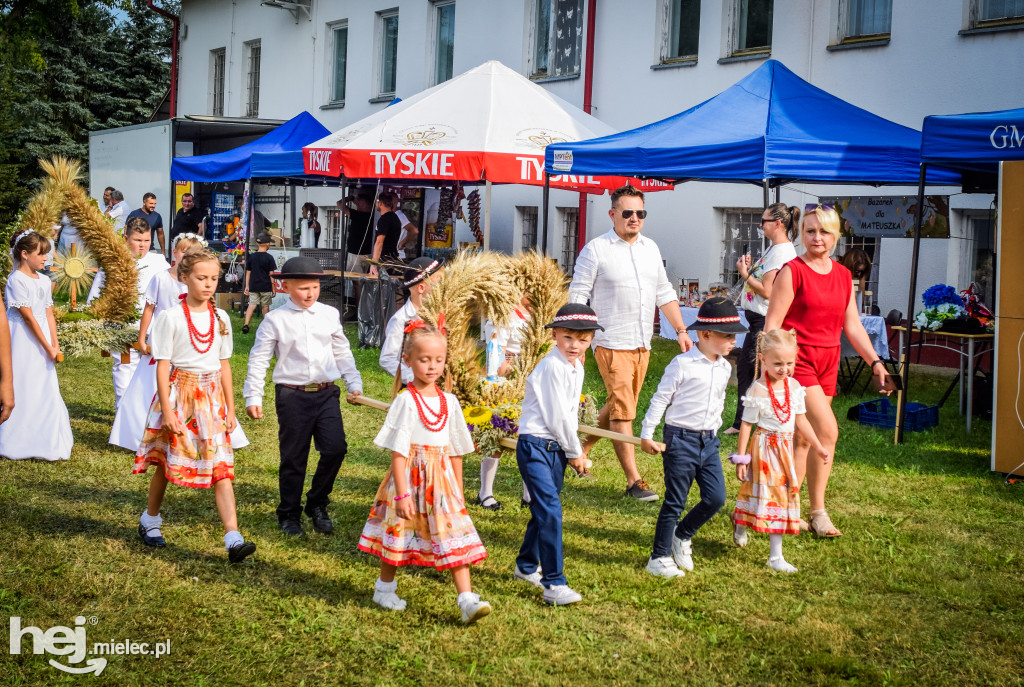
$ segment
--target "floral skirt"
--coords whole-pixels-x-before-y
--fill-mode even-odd
[[[374,504],[359,539],[358,549],[381,558],[382,562],[397,566],[410,565],[430,566],[441,570],[479,562],[488,556],[470,517],[445,447],[411,444],[410,459],[406,461],[406,479],[415,512],[414,519],[407,520],[399,517],[396,510],[394,477],[390,468],[376,494]]]
[[[169,482],[183,486],[205,488],[222,479],[234,479],[233,454],[230,437],[227,432],[227,411],[223,389],[220,382],[220,372],[196,373],[175,369],[171,372],[170,402],[184,431],[182,435],[175,435],[162,428],[163,420],[159,398],[154,397],[149,410],[141,445],[136,454],[133,474],[145,473],[151,464],[163,469]]]
[[[732,521],[738,525],[744,525],[757,531],[772,534],[798,534],[800,530],[800,512],[799,487],[794,464],[792,448],[792,433],[772,432],[756,429],[750,467],[751,481],[741,483]]]

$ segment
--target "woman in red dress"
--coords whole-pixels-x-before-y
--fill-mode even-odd
[[[887,375],[884,364],[876,355],[869,336],[861,323],[854,298],[851,272],[831,258],[840,234],[840,218],[832,207],[818,204],[806,206],[801,235],[805,253],[786,264],[779,272],[774,284],[765,324],[765,332],[779,328],[796,330],[799,350],[794,376],[806,390],[807,419],[830,458],[823,460],[813,455],[808,461],[810,444],[797,434],[794,449],[797,476],[802,482],[806,473],[810,500],[810,530],[821,537],[838,537],[842,534],[833,524],[825,508],[824,499],[838,436],[838,426],[831,404],[836,391],[839,365],[841,333],[845,332],[849,341],[883,383]]]

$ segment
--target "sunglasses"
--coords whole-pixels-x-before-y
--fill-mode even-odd
[[[833,206],[827,204],[817,203],[806,204],[805,207],[804,212],[812,212],[818,209],[826,211],[834,211]]]
[[[622,210],[621,213],[623,219],[630,219],[635,212],[637,217],[640,220],[644,220],[648,214],[646,210],[636,210],[629,209],[625,210]]]

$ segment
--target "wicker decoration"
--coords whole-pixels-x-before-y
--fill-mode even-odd
[[[89,310],[96,318],[123,324],[137,318],[137,284],[138,274],[135,260],[122,237],[115,231],[112,220],[104,215],[78,182],[82,175],[80,162],[61,157],[55,157],[50,160],[39,160],[40,166],[47,175],[39,192],[35,195],[22,215],[18,230],[31,228],[52,240],[53,234],[52,227],[59,224],[62,212],[66,212],[72,222],[77,228],[85,244],[105,273],[105,284]]]

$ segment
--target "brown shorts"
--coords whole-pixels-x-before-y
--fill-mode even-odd
[[[274,297],[274,292],[250,292],[249,298],[250,305],[257,305],[270,308]]]
[[[650,350],[641,348],[629,350],[614,350],[596,346],[594,356],[606,388],[607,394],[606,406],[609,411],[609,420],[631,421],[635,418],[639,393],[647,371],[650,355]]]

